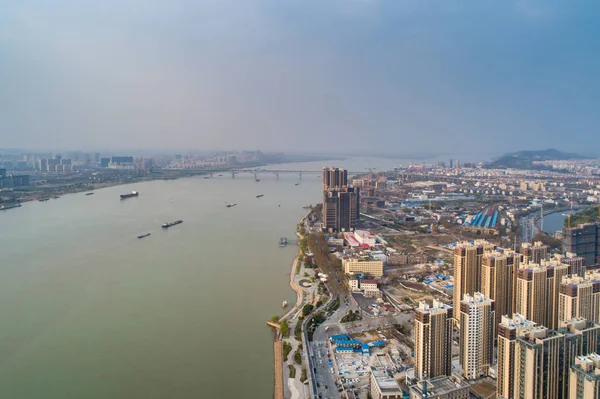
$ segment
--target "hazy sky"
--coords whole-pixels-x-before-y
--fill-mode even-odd
[[[430,152],[495,154],[510,150],[554,147],[572,151],[600,153],[600,6],[598,1],[364,0],[111,0],[96,1],[66,0],[3,0],[0,15],[0,147],[92,149],[97,148],[142,148],[249,149],[309,151],[315,147],[351,151],[369,148],[390,153]]]

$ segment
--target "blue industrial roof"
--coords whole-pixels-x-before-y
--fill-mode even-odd
[[[334,335],[330,337],[333,340],[348,340],[351,338],[348,335],[344,334],[337,334],[339,335]]]
[[[336,351],[339,352],[353,352],[354,350],[353,348],[349,347],[336,347]]]
[[[356,340],[337,340],[336,343],[338,345],[360,345],[361,343],[360,341]]]

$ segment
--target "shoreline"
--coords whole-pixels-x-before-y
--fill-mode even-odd
[[[279,347],[283,344],[284,340],[283,337],[279,339],[279,328],[272,326],[274,329],[274,399],[285,398],[284,387],[285,385],[283,380],[284,374],[284,370],[283,370],[285,361],[279,351]],[[295,256],[291,266],[289,284],[290,288],[296,292],[296,303],[283,315],[278,320],[278,324],[279,324],[286,320],[298,310],[304,301],[304,290],[298,285],[295,282],[296,269],[299,261],[299,257],[301,250],[298,244],[298,251]],[[312,210],[312,208],[306,215],[301,218],[297,226],[302,225]],[[296,230],[296,235],[300,240],[304,237]]]

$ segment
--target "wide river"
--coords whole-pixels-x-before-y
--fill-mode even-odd
[[[0,214],[0,397],[12,399],[63,399],[67,398],[106,399],[273,397],[272,333],[264,323],[273,315],[282,313],[281,301],[295,302],[295,296],[287,282],[296,247],[278,248],[279,237],[293,238],[297,222],[306,212],[301,206],[320,202],[321,175],[281,175],[278,181],[274,175],[261,175],[258,184],[252,174],[226,175],[206,179],[199,177],[118,186],[97,190],[94,195],[72,194],[45,202],[32,202]],[[390,168],[402,161],[361,159],[334,163],[358,172],[367,167]],[[319,170],[326,162],[270,166],[279,169]],[[120,201],[118,195],[135,190],[141,192],[138,197]],[[165,230],[160,227],[163,222],[182,219],[184,223]],[[148,232],[152,235],[139,241],[136,236]],[[239,204],[229,209],[225,203]]]

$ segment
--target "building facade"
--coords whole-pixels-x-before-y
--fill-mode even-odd
[[[414,314],[414,351],[415,349],[414,362],[415,378],[419,380],[430,379],[445,376],[450,376],[452,372],[451,368],[452,352],[452,333],[453,329],[452,314],[452,307],[444,304],[434,299],[431,307],[422,300]]]
[[[514,314],[515,308],[516,278],[520,263],[521,255],[509,250],[495,250],[497,251],[485,253],[482,259],[481,274],[481,283],[480,292],[486,297],[494,301],[496,320],[495,325],[500,323],[503,316]]]
[[[548,262],[544,262],[540,265],[531,263],[520,268],[517,273],[516,299],[515,312],[524,316],[529,320],[552,329],[557,328],[559,319],[559,298],[560,286],[562,279],[568,275],[569,266],[561,263],[557,260],[553,260]]]
[[[494,302],[477,292],[473,296],[466,294],[460,304],[460,363],[463,369],[463,376],[468,380],[474,380],[481,377],[489,375],[489,369],[494,363],[495,319]]]
[[[498,326],[497,374],[497,396],[509,399],[514,398],[515,375],[514,370],[516,360],[515,355],[515,349],[518,337],[522,337],[527,332],[536,326],[536,323],[528,320],[523,316],[515,313],[512,318],[503,315],[501,322]]]
[[[373,260],[368,257],[361,256],[357,257],[346,258],[342,261],[345,274],[366,274],[375,277],[381,277],[383,274],[383,262],[380,260]]]
[[[584,356],[578,356],[575,361],[575,364],[571,366],[569,374],[569,399],[595,399],[600,398],[600,355],[596,353],[592,353]]]
[[[575,318],[584,318],[595,322],[600,323],[600,273],[596,272],[587,272],[584,277],[576,276],[572,276],[564,278],[560,287],[559,298],[559,320],[569,320]]]
[[[587,267],[598,264],[600,263],[600,241],[599,237],[600,233],[600,224],[596,223],[591,223],[587,224],[583,224],[570,228],[565,228],[563,232],[563,251],[566,252],[573,253],[585,259],[585,264]]]
[[[479,292],[481,287],[480,278],[482,260],[484,252],[494,250],[494,245],[484,240],[477,240],[473,243],[466,242],[458,243],[454,251],[454,317],[458,322],[460,315],[460,303],[463,299],[465,294],[473,295],[475,292]]]

